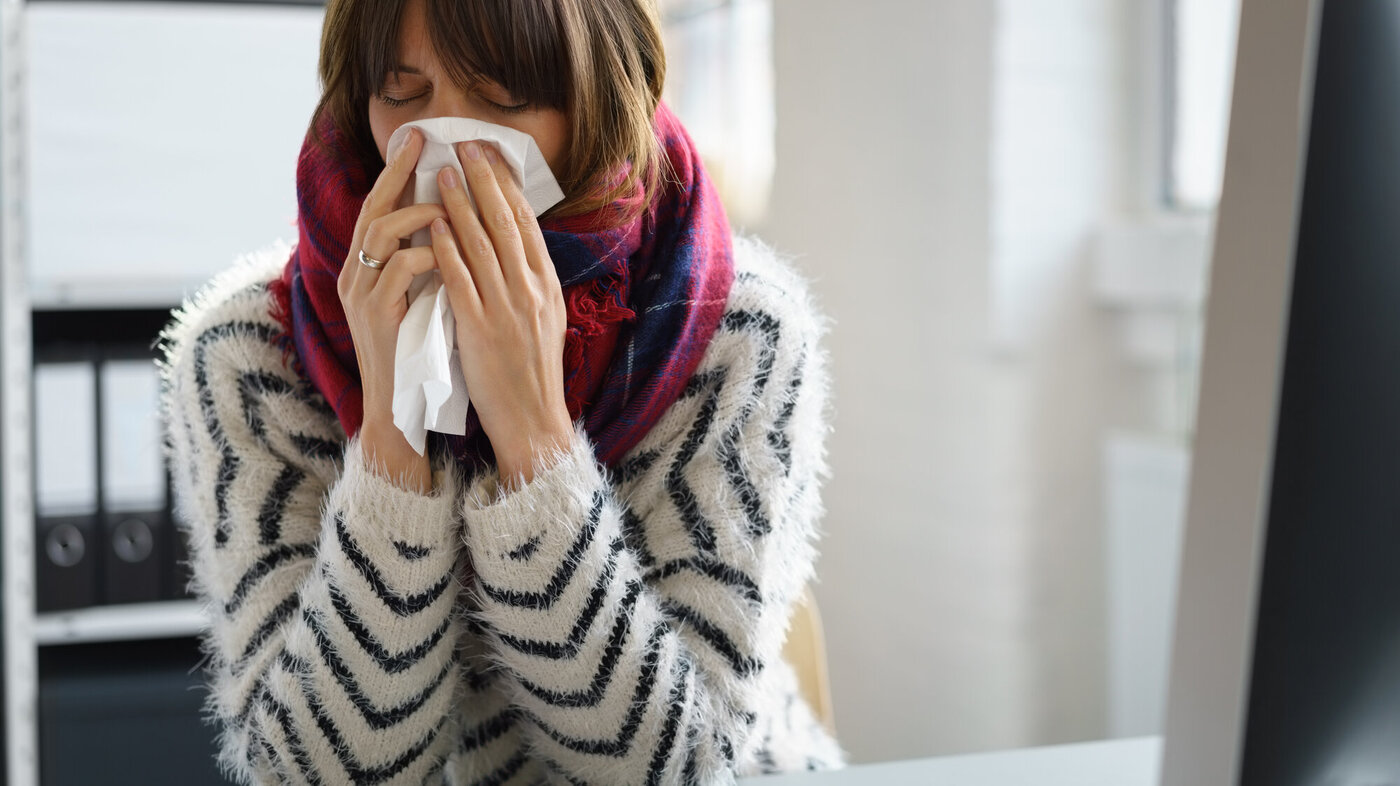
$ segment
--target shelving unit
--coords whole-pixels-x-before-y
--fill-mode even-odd
[[[4,726],[7,782],[13,786],[26,786],[37,782],[37,651],[32,645],[34,618],[33,516],[30,444],[30,346],[22,198],[26,185],[25,86],[23,75],[26,47],[22,0],[0,0],[0,425],[0,524],[3,547],[0,551],[0,573],[3,622]]]
[[[197,601],[185,600],[98,607],[40,614],[36,616],[33,630],[35,642],[38,646],[184,637],[196,636],[206,628],[206,616]]]
[[[323,10],[319,0],[285,0],[257,3],[47,3],[0,0],[0,340],[0,572],[3,631],[5,768],[0,781],[15,786],[39,783],[41,753],[49,756],[55,726],[51,706],[63,667],[100,677],[103,652],[190,654],[192,666],[206,621],[198,601],[180,600],[114,605],[36,614],[36,516],[32,386],[35,343],[46,320],[65,324],[66,312],[153,311],[172,308],[237,257],[290,233],[296,211],[293,168],[306,120],[318,97],[315,66]],[[154,101],[140,74],[163,73],[163,89],[180,101]],[[132,188],[141,189],[142,212],[109,209],[130,202]],[[251,47],[268,56],[246,59]]]

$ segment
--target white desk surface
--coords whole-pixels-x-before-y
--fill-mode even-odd
[[[886,786],[1021,786],[1156,786],[1161,752],[1161,738],[1149,737],[1007,751],[853,766],[838,771],[745,778],[739,782],[745,786],[851,786],[858,784],[876,784]]]

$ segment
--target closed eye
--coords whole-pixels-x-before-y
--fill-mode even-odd
[[[490,105],[497,110],[509,114],[516,114],[524,112],[530,107],[530,102],[526,101],[515,105],[504,105],[487,99],[483,99]]]
[[[401,107],[419,99],[421,96],[400,99],[381,94],[377,96],[378,100],[391,107]]]

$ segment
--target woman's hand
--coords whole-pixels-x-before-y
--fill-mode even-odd
[[[501,479],[509,489],[518,475],[528,482],[533,476],[533,464],[550,448],[566,448],[573,437],[573,426],[564,401],[563,352],[567,315],[561,287],[533,211],[502,160],[491,145],[468,141],[457,146],[467,181],[464,187],[452,168],[445,168],[437,175],[449,221],[433,221],[433,247],[456,320],[456,331],[464,379],[474,406],[495,452]],[[465,187],[469,187],[479,211],[472,210]]]
[[[364,202],[338,282],[338,292],[345,311],[356,354],[363,389],[364,417],[361,432],[361,445],[368,467],[403,487],[425,493],[431,490],[431,475],[427,458],[416,453],[393,422],[392,407],[395,355],[398,329],[407,311],[407,290],[414,277],[438,267],[432,247],[401,249],[401,240],[447,214],[439,204],[420,204],[395,210],[410,178],[422,148],[422,134],[415,129],[383,170]],[[376,270],[360,262],[360,250],[373,260],[384,261],[383,267]]]

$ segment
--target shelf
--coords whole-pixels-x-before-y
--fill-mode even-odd
[[[198,635],[206,628],[206,619],[199,601],[183,600],[136,604],[128,604],[37,614],[34,628],[35,640],[38,645],[58,645],[144,639],[173,638]]]
[[[81,279],[67,279],[48,276],[30,278],[29,301],[32,309],[56,311],[94,309],[110,310],[127,309],[170,309],[182,303],[186,297],[197,291],[207,279],[190,277],[102,278],[94,275]]]

